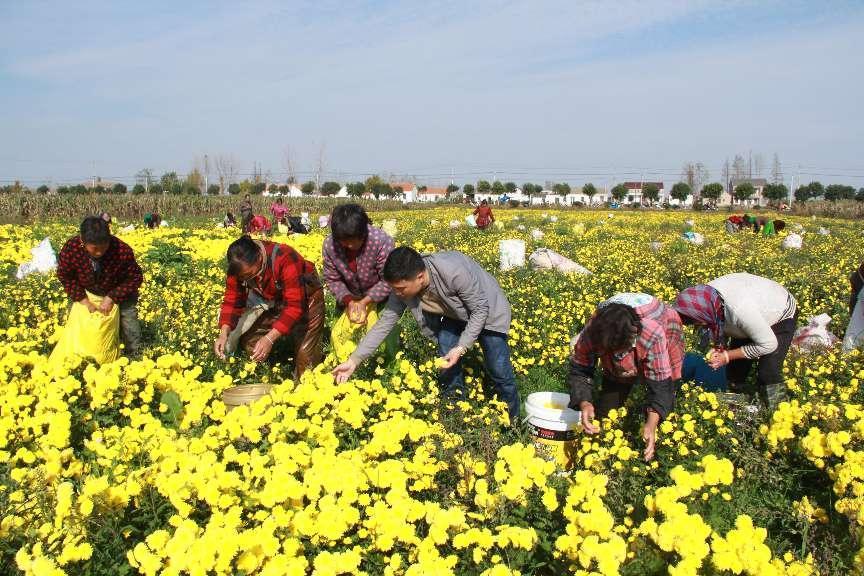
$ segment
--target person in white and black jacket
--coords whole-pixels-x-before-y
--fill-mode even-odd
[[[743,392],[745,382],[754,363],[757,370],[757,391],[767,407],[772,410],[787,397],[783,375],[783,365],[796,329],[798,313],[796,300],[783,286],[770,279],[746,273],[734,273],[717,278],[706,284],[687,288],[677,296],[675,307],[684,323],[702,327],[716,348],[711,354],[709,364],[713,369],[726,365],[730,391]]]

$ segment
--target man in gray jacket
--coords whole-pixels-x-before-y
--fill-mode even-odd
[[[372,354],[395,327],[406,309],[410,309],[423,334],[437,343],[441,355],[439,383],[442,396],[466,395],[461,358],[477,340],[481,344],[486,372],[495,385],[499,398],[507,404],[511,424],[515,425],[519,420],[520,402],[507,339],[511,318],[510,304],[496,280],[475,261],[462,253],[452,251],[423,256],[409,247],[400,247],[391,252],[382,271],[383,278],[393,289],[376,323],[361,341],[349,359],[335,368],[333,373],[338,383],[345,382],[362,362]]]

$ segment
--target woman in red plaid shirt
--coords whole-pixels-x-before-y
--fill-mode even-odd
[[[637,293],[621,293],[601,303],[594,315],[575,339],[568,378],[570,389],[570,408],[581,410],[583,430],[590,435],[600,431],[593,423],[595,408],[592,398],[593,378],[596,361],[600,360],[603,371],[602,389],[598,396],[597,415],[603,418],[611,409],[623,406],[634,384],[642,382],[646,388],[644,411],[647,419],[642,433],[646,444],[644,455],[646,462],[654,457],[657,425],[674,407],[676,382],[681,378],[684,350],[684,344],[681,320],[677,312],[650,295]]]
[[[293,344],[295,359],[295,377],[299,378],[306,369],[320,364],[322,357],[322,334],[324,322],[324,302],[322,286],[313,264],[289,246],[268,241],[256,241],[245,235],[230,245],[227,252],[228,267],[226,285],[219,319],[220,333],[214,344],[215,354],[222,359],[240,348],[245,349],[253,361],[266,361],[278,340],[286,336]]]
[[[58,260],[57,275],[71,301],[81,303],[92,313],[98,311],[108,315],[115,304],[119,306],[121,332],[127,354],[134,356],[140,355],[141,341],[141,330],[137,313],[137,302],[143,275],[131,248],[116,237],[110,234],[108,222],[101,217],[87,217],[82,223],[79,235],[69,239],[61,249]],[[98,309],[87,297],[86,291],[104,298]]]

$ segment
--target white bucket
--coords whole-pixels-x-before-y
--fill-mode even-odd
[[[504,271],[524,266],[525,264],[525,241],[517,239],[499,240],[500,270]]]
[[[529,395],[525,402],[525,409],[528,416],[527,420],[530,432],[538,439],[559,442],[566,442],[575,439],[577,430],[581,422],[581,412],[567,408],[570,398],[569,394],[554,392],[537,392]]]

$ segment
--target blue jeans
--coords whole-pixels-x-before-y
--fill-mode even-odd
[[[487,374],[494,384],[498,398],[507,404],[511,425],[515,425],[519,422],[520,412],[520,398],[510,357],[510,352],[506,334],[487,330],[483,330],[477,338],[483,352],[484,364]],[[438,317],[424,312],[426,323],[436,335],[440,354],[444,356],[457,345],[460,337],[466,326],[465,322],[445,317]],[[461,358],[455,365],[441,373],[438,379],[442,397],[446,397],[460,394],[467,398]]]

